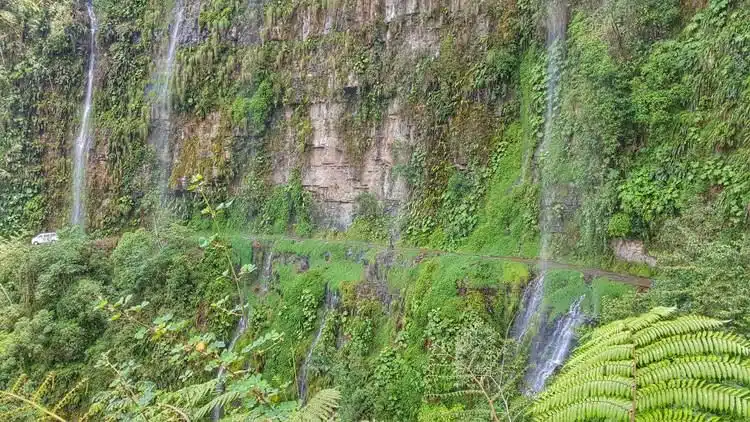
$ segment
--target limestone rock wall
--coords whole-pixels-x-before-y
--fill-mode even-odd
[[[344,230],[352,221],[356,198],[363,193],[374,194],[391,214],[395,214],[409,199],[408,183],[394,170],[399,163],[398,149],[409,149],[422,142],[424,129],[414,119],[414,104],[407,104],[406,95],[410,89],[398,80],[397,69],[413,69],[421,60],[438,58],[442,41],[446,36],[462,38],[465,42],[486,37],[491,28],[485,1],[452,0],[343,0],[328,6],[297,2],[290,13],[274,17],[268,10],[268,2],[255,0],[232,24],[225,37],[238,46],[261,46],[267,43],[282,42],[306,52],[292,51],[283,66],[291,86],[273,117],[273,133],[260,138],[239,134],[235,143],[265,143],[271,158],[271,181],[277,185],[287,183],[294,169],[300,171],[303,185],[315,198],[317,221],[325,226]],[[365,56],[378,50],[379,79],[390,88],[381,90],[381,117],[355,129],[350,126],[351,118],[356,118],[357,107],[374,87],[362,82],[363,74],[352,68],[350,57],[336,49],[308,48],[314,42],[323,43],[342,38],[346,47],[356,44],[362,48],[356,53]],[[188,134],[193,126],[206,127],[220,124],[214,114],[199,120],[192,119],[187,128],[177,128],[173,143],[174,159],[173,186],[192,171],[185,163],[225,162],[229,153],[216,147],[210,148]],[[186,0],[186,23],[179,39],[183,48],[207,42],[209,36],[198,24],[201,0]],[[300,146],[300,135],[292,122],[296,113],[309,119],[310,133]],[[352,157],[348,144],[363,141],[368,146],[359,157]],[[243,178],[235,173],[234,181],[239,184]]]

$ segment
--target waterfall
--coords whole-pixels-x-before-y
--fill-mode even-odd
[[[555,112],[558,102],[561,61],[560,53],[564,47],[562,43],[567,29],[567,13],[565,0],[551,0],[548,4],[547,27],[547,49],[548,55],[547,62],[547,101],[542,142],[537,153],[541,170],[541,204],[540,211],[541,247],[540,254],[543,262],[551,258],[550,246],[551,232],[550,223],[555,215],[551,200],[554,196],[554,187],[551,179],[553,175],[549,168],[548,161],[553,140],[553,130],[556,118]]]
[[[550,242],[551,234],[549,224],[554,212],[549,200],[554,194],[549,178],[549,171],[545,172],[545,160],[549,152],[552,141],[560,75],[560,61],[557,52],[560,48],[560,42],[565,35],[567,24],[567,13],[564,0],[551,0],[548,4],[547,31],[548,67],[547,105],[546,109],[543,138],[537,153],[538,159],[541,163],[541,178],[540,235],[540,256],[542,260],[540,276],[525,289],[522,304],[522,314],[515,321],[511,331],[515,339],[520,341],[528,333],[535,318],[542,311],[541,307],[544,291],[544,282],[547,269],[547,261],[551,259]]]
[[[248,313],[243,304],[241,311],[242,315],[235,329],[234,333],[226,350],[232,352],[236,343],[246,331],[248,327]],[[261,283],[266,286],[272,275],[272,270],[273,256],[272,247],[269,247],[264,260],[263,269],[261,275]],[[224,392],[224,386],[223,377],[226,372],[226,368],[223,364],[219,369],[217,376],[218,383],[216,387],[216,391],[219,395]],[[220,420],[223,412],[223,408],[216,406],[212,412],[212,421],[216,422]],[[240,298],[241,306],[245,301]]]
[[[581,296],[576,302],[572,304],[567,314],[559,318],[556,323],[550,341],[544,343],[545,346],[534,360],[530,369],[526,376],[526,384],[528,389],[528,393],[535,394],[541,392],[544,387],[546,382],[564,362],[567,358],[574,343],[575,337],[575,330],[584,322],[584,315],[580,308],[585,296]]]
[[[174,6],[168,46],[166,53],[159,62],[155,80],[155,98],[152,106],[153,126],[149,142],[154,146],[157,157],[158,187],[161,202],[163,203],[168,189],[168,183],[171,164],[169,145],[169,141],[171,130],[171,119],[172,77],[180,31],[184,18],[184,11],[183,0],[177,0]]]
[[[544,274],[538,277],[525,289],[521,305],[521,316],[514,321],[511,333],[514,339],[521,341],[529,331],[534,321],[534,317],[538,315],[543,301],[544,289]]]
[[[308,369],[315,350],[325,330],[328,320],[328,316],[329,312],[338,306],[339,298],[338,293],[334,292],[326,285],[325,294],[325,311],[323,315],[321,323],[317,331],[313,341],[310,347],[307,355],[300,368],[298,378],[298,395],[300,400],[305,403],[307,399],[308,385]]]
[[[87,11],[90,23],[90,56],[88,65],[86,89],[83,111],[81,122],[80,130],[75,143],[74,150],[74,161],[72,195],[72,203],[71,224],[75,226],[83,226],[85,223],[85,193],[86,167],[88,160],[88,154],[92,140],[90,124],[90,116],[92,107],[94,78],[96,58],[96,40],[97,22],[93,7],[92,0],[89,0],[86,4]]]
[[[548,54],[547,75],[547,101],[542,141],[536,153],[540,166],[541,201],[540,212],[540,255],[542,262],[540,276],[525,289],[522,304],[522,312],[515,322],[511,331],[514,338],[521,342],[544,311],[543,303],[545,278],[548,260],[552,259],[551,237],[555,215],[554,198],[554,169],[550,168],[549,158],[553,153],[553,131],[555,123],[561,73],[562,54],[564,50],[564,38],[567,28],[567,8],[565,0],[550,0],[548,4],[547,27],[547,50]],[[531,366],[526,375],[527,394],[536,394],[540,392],[548,379],[563,362],[567,358],[574,341],[575,329],[584,321],[581,307],[582,297],[572,304],[568,313],[557,320],[553,332],[549,333],[542,330],[536,333],[532,343],[534,347],[530,358]]]
[[[264,259],[263,270],[263,275],[261,281],[261,290],[263,294],[268,293],[269,287],[269,282],[271,279],[271,275],[273,259],[274,258],[273,245],[269,246]]]

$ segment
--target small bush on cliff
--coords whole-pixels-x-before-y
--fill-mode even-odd
[[[351,226],[347,232],[347,238],[372,241],[385,241],[388,237],[388,220],[382,205],[372,193],[362,193],[355,199],[355,218]]]
[[[300,172],[295,170],[286,185],[276,187],[264,205],[263,209],[256,222],[256,226],[259,230],[276,234],[291,232],[301,236],[309,235],[312,231],[312,195],[303,187]]]
[[[265,130],[267,121],[274,106],[275,96],[272,84],[267,80],[263,80],[259,85],[251,97],[237,97],[232,105],[231,113],[233,124],[244,127],[249,130],[252,135],[261,135]]]
[[[610,237],[615,238],[622,238],[626,236],[631,232],[632,228],[631,219],[629,215],[624,213],[618,213],[611,217],[608,226],[608,233]]]

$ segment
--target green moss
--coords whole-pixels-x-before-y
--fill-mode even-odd
[[[490,180],[484,209],[480,210],[478,228],[469,236],[462,249],[503,256],[536,256],[538,249],[538,230],[536,226],[538,211],[536,186],[520,182],[523,148],[519,139],[521,127],[515,123],[506,133],[507,147],[503,155],[499,157],[495,165],[495,172]]]
[[[544,305],[550,309],[550,318],[566,313],[571,305],[573,303],[586,294],[589,290],[584,280],[583,274],[579,272],[567,270],[551,270],[546,272],[544,280]]]
[[[583,274],[577,271],[565,270],[547,270],[545,278],[544,305],[550,309],[550,319],[567,312],[573,303],[583,297],[585,297],[581,305],[584,312],[593,317],[597,316],[602,312],[601,305],[604,297],[614,300],[623,296],[629,296],[635,294],[635,288],[626,284],[611,281],[605,278],[596,278],[589,283],[585,282]]]
[[[527,265],[519,263],[503,261],[502,266],[502,273],[503,281],[510,284],[515,285],[520,285],[530,280],[530,273],[529,268]]]

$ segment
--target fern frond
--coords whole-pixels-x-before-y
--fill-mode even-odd
[[[565,407],[572,404],[585,402],[588,397],[603,397],[629,399],[632,397],[633,385],[632,379],[617,377],[603,379],[597,379],[589,381],[583,381],[575,385],[570,387],[563,392],[546,397],[536,405],[536,411],[544,413],[557,408]]]
[[[52,412],[57,412],[69,403],[74,394],[75,394],[88,382],[88,378],[85,378],[80,381],[70,390],[66,393],[60,401],[58,401],[52,409]]]
[[[604,339],[624,331],[636,332],[652,324],[668,317],[676,312],[676,308],[671,308],[657,307],[647,313],[637,317],[632,317],[610,323],[602,327],[597,328],[584,337],[585,340],[592,339]]]
[[[552,422],[565,421],[603,420],[610,421],[628,421],[629,419],[631,402],[622,400],[611,399],[606,397],[594,397],[581,402],[572,404],[568,406],[544,413],[537,413],[536,409],[532,411],[537,415],[533,419],[539,422],[548,421]]]
[[[193,419],[199,420],[205,417],[211,413],[215,407],[223,408],[235,401],[241,399],[244,394],[238,391],[228,391],[218,396],[213,399],[208,403],[196,411],[193,415]]]
[[[681,407],[709,409],[724,413],[729,413],[742,417],[750,417],[750,393],[747,389],[731,387],[718,384],[711,384],[698,380],[674,380],[670,382],[647,386],[637,391],[637,411],[643,411],[654,410],[676,406]]]
[[[575,363],[567,364],[563,367],[563,372],[576,368],[580,368],[584,369],[597,364],[600,362],[613,361],[620,361],[632,359],[634,351],[634,348],[632,344],[627,344],[623,345],[615,345],[596,349],[586,360],[577,365]]]
[[[673,307],[656,307],[644,315],[634,318],[626,323],[628,327],[631,331],[639,331],[661,320],[669,317],[677,311],[677,308]]]
[[[104,410],[104,404],[99,402],[98,402],[91,405],[86,412],[80,419],[79,421],[82,422],[86,422],[90,420],[93,416],[98,414]]]
[[[19,392],[21,388],[25,385],[28,380],[28,376],[25,374],[21,374],[16,380],[12,386],[12,387],[7,391],[11,393],[15,393]]]
[[[54,384],[55,378],[55,372],[50,372],[45,378],[41,385],[37,388],[35,392],[31,398],[31,401],[36,402],[40,402],[42,397],[46,394],[50,386]]]
[[[673,320],[659,322],[634,334],[633,338],[636,345],[641,346],[652,343],[657,340],[664,337],[679,335],[702,331],[720,329],[726,322],[706,317],[690,315],[681,317]]]
[[[478,419],[488,420],[491,414],[490,409],[483,409],[479,409],[461,410],[448,411],[442,412],[439,414],[453,416],[453,418],[448,420],[455,420],[468,421]]]
[[[607,338],[589,342],[583,347],[578,348],[569,359],[566,365],[575,366],[580,362],[588,360],[591,357],[601,352],[601,350],[608,347],[628,344],[632,344],[632,333],[627,331],[615,334]]]
[[[28,399],[18,394],[0,390],[0,396],[8,397],[15,401],[21,402],[36,412],[44,413],[44,414],[53,419],[62,422],[66,422],[64,419],[44,407],[41,403],[34,401]]]
[[[292,422],[325,422],[330,420],[335,414],[341,398],[340,392],[335,389],[327,389],[319,392],[297,413],[289,420]]]
[[[11,409],[5,412],[0,413],[0,420],[5,421],[12,421],[17,420],[22,418],[16,418],[16,414],[17,415],[28,410],[25,406],[19,406]]]
[[[745,356],[750,356],[750,342],[736,335],[725,332],[702,332],[685,335],[681,335],[664,338],[656,343],[646,346],[638,350],[636,358],[638,365],[642,366],[669,358],[689,355],[704,354],[725,354]]]
[[[567,381],[581,377],[594,376],[609,376],[614,375],[626,377],[632,375],[632,371],[633,365],[631,360],[618,360],[614,361],[601,361],[588,365],[568,368],[568,371],[560,374],[556,379],[555,384],[560,383],[567,383]]]
[[[478,390],[462,390],[445,393],[425,393],[424,397],[428,399],[453,399],[460,398],[468,396],[484,396],[485,392]]]
[[[630,372],[622,376],[617,375],[611,376],[604,376],[597,373],[591,373],[589,372],[580,376],[567,378],[561,381],[555,380],[557,381],[538,396],[538,400],[545,400],[549,397],[563,391],[568,391],[581,385],[586,383],[595,382],[614,381],[626,383],[632,386],[632,380]]]
[[[583,336],[581,340],[584,341],[583,347],[589,344],[589,340],[594,341],[611,337],[623,332],[629,331],[627,324],[627,321],[635,318],[630,318],[624,320],[616,321],[595,329]]]
[[[671,362],[667,365],[659,365],[655,367],[648,367],[638,371],[638,385],[643,385],[656,384],[676,379],[697,379],[723,381],[729,380],[743,383],[750,384],[750,364],[740,362],[736,359],[730,360],[719,360],[709,357],[700,356],[696,357],[686,358],[676,362]]]
[[[722,419],[720,417],[694,412],[689,409],[664,409],[655,411],[639,414],[636,419],[637,422],[718,422]]]
[[[204,383],[188,386],[166,396],[165,396],[164,401],[168,403],[178,404],[184,407],[195,408],[209,396],[217,391],[218,379],[213,379]]]
[[[531,412],[536,420],[624,420],[633,416],[640,421],[716,421],[715,415],[731,415],[742,418],[750,418],[750,359],[750,341],[740,336],[719,330],[726,323],[714,319],[692,316],[669,319],[674,313],[674,308],[659,308],[641,317],[631,318],[614,323],[599,330],[576,352],[546,391],[538,396]]]

